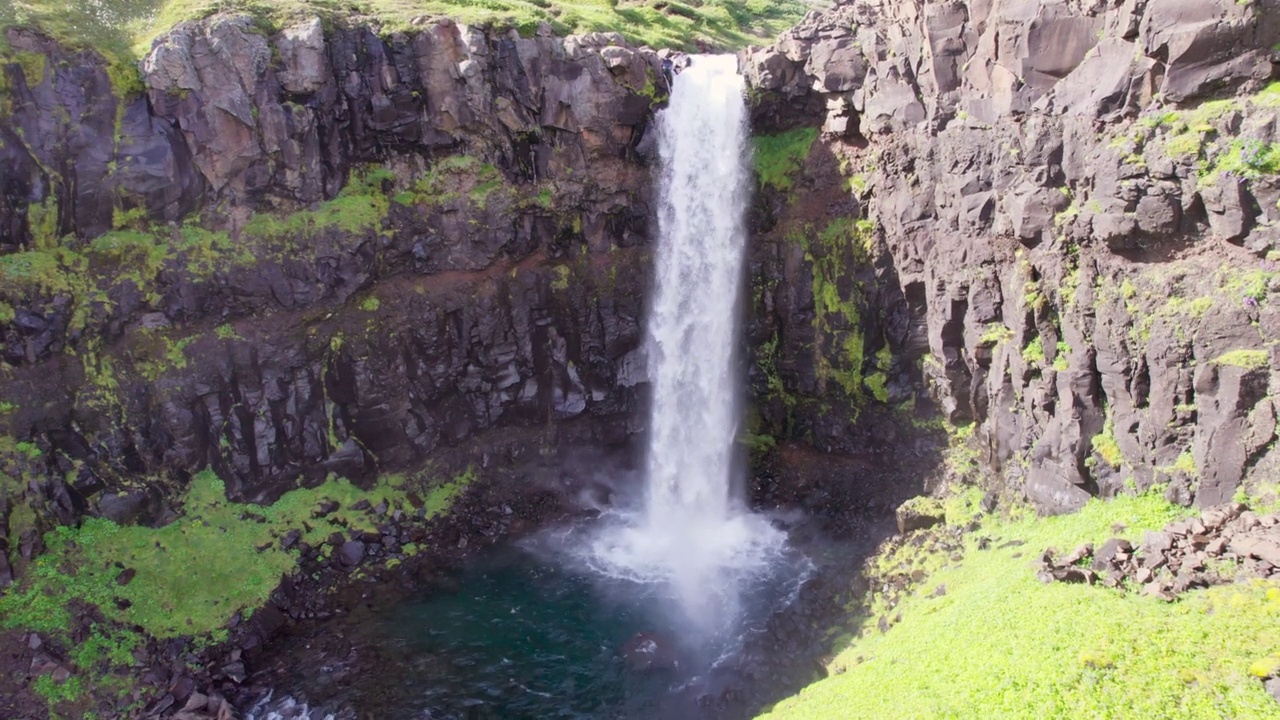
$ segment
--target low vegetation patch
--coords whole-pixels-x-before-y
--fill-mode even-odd
[[[0,39],[5,28],[16,25],[37,27],[68,46],[97,49],[125,64],[149,51],[152,40],[182,21],[204,18],[221,11],[249,13],[266,32],[315,16],[328,23],[372,21],[386,33],[410,28],[413,19],[425,16],[449,17],[465,23],[511,26],[530,36],[540,23],[547,23],[559,34],[617,30],[636,43],[693,50],[699,42],[730,50],[765,41],[798,21],[811,6],[803,0],[687,0],[675,3],[662,0],[560,0],[551,3],[538,0],[423,0],[417,3],[404,0],[151,0],[14,0],[0,4]]]
[[[1280,589],[1274,582],[1250,581],[1187,593],[1172,604],[1147,596],[1087,585],[1045,584],[1035,578],[1035,561],[1047,547],[1070,548],[1085,542],[1100,543],[1119,534],[1132,540],[1194,512],[1168,503],[1156,494],[1091,502],[1075,515],[1047,518],[1021,517],[985,518],[981,529],[963,536],[963,552],[947,546],[931,551],[928,543],[905,543],[894,558],[877,557],[870,563],[907,563],[920,570],[916,590],[891,609],[901,618],[883,631],[866,620],[855,639],[828,664],[832,675],[771,709],[768,718],[864,717],[873,718],[1065,718],[1088,717],[1165,719],[1276,716],[1276,704],[1256,677],[1280,651]]]
[[[1269,363],[1269,354],[1266,350],[1242,349],[1227,352],[1212,360],[1211,364],[1222,366],[1231,366],[1249,369],[1257,369],[1266,367]]]
[[[281,550],[279,537],[290,530],[308,527],[300,540],[319,546],[332,533],[377,529],[374,511],[352,509],[364,499],[371,509],[385,503],[388,510],[414,511],[408,500],[409,482],[402,476],[383,477],[367,491],[337,477],[316,488],[293,490],[268,507],[227,501],[223,484],[210,470],[195,476],[185,497],[182,518],[164,527],[122,526],[103,518],[88,518],[78,527],[61,526],[44,537],[49,550],[38,559],[25,582],[0,598],[0,622],[6,627],[58,633],[71,629],[73,601],[95,605],[110,620],[138,627],[157,638],[211,634],[222,628],[234,613],[259,607],[283,577],[297,567],[297,550]],[[433,489],[423,502],[428,516],[443,512],[472,477],[465,475]],[[337,501],[339,509],[321,518],[311,513],[323,501]],[[121,585],[121,574],[128,572],[129,581]]]
[[[73,676],[60,683],[45,675],[35,681],[35,691],[48,702],[51,711],[69,712],[89,689],[125,698],[132,689],[133,652],[149,638],[193,637],[196,647],[226,639],[228,621],[237,613],[249,614],[264,604],[283,577],[297,570],[300,555],[296,544],[280,542],[291,531],[299,531],[294,539],[332,553],[326,541],[332,533],[374,532],[384,512],[404,511],[428,519],[444,512],[475,477],[469,471],[441,485],[422,477],[386,476],[365,490],[335,476],[316,488],[292,490],[271,506],[234,503],[226,498],[222,481],[210,470],[194,476],[184,498],[181,518],[163,527],[122,526],[103,518],[87,518],[78,527],[60,526],[43,537],[48,549],[25,572],[19,582],[0,596],[0,628],[37,632],[67,648]],[[86,635],[75,633],[86,615],[97,618]],[[27,454],[20,444],[5,451],[8,456]],[[403,546],[402,554],[413,555],[419,548]]]
[[[816,128],[799,128],[779,135],[761,135],[752,137],[754,168],[761,187],[772,187],[780,191],[787,191],[792,187],[794,175],[801,170],[819,133]]]

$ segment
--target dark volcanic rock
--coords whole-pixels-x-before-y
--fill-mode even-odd
[[[929,355],[922,367],[945,415],[955,424],[975,423],[974,441],[993,489],[1029,497],[1044,513],[1070,512],[1091,498],[1167,482],[1169,499],[1208,507],[1228,500],[1241,485],[1276,472],[1275,354],[1263,341],[1280,328],[1280,284],[1275,283],[1280,187],[1270,173],[1199,171],[1200,163],[1229,165],[1241,147],[1251,148],[1250,163],[1275,140],[1276,110],[1256,95],[1277,76],[1280,12],[1274,2],[1239,4],[1232,0],[1123,4],[1090,9],[1051,2],[927,3],[863,0],[812,13],[770,47],[747,50],[740,59],[753,90],[754,122],[767,133],[800,125],[825,131],[789,201],[800,207],[826,186],[816,183],[823,153],[838,155],[855,197],[877,229],[870,258],[841,264],[864,287],[871,287],[860,264],[874,264],[877,290],[861,300],[862,345],[868,359],[884,336],[895,356]],[[847,344],[792,331],[778,334],[774,374],[792,394],[805,392],[807,378],[790,376],[795,357],[822,355],[818,366],[838,367]],[[775,235],[799,234],[810,219],[783,212],[758,212],[757,226]],[[823,311],[793,285],[787,313]],[[831,278],[815,271],[815,294]]]
[[[366,546],[364,542],[358,540],[354,540],[343,543],[338,550],[336,556],[343,566],[351,567],[356,565],[363,561],[366,551]]]
[[[68,285],[25,281],[0,284],[0,347],[5,365],[0,395],[21,409],[4,418],[8,434],[41,444],[43,458],[23,460],[25,477],[44,478],[31,492],[52,499],[49,522],[69,522],[91,509],[120,522],[164,523],[171,518],[159,493],[139,496],[130,479],[154,476],[215,468],[236,499],[269,500],[302,482],[317,483],[332,473],[360,479],[409,465],[494,428],[538,427],[547,433],[499,449],[516,457],[560,444],[625,444],[634,432],[643,367],[636,355],[648,258],[650,177],[637,149],[665,81],[657,55],[609,34],[528,38],[441,21],[386,39],[365,27],[324,28],[309,20],[268,38],[245,17],[222,15],[179,27],[158,42],[142,66],[148,97],[117,98],[100,57],[68,51],[26,31],[11,31],[14,50],[44,57],[45,77],[26,78],[19,63],[4,66],[6,94],[17,98],[0,131],[39,141],[0,141],[6,169],[0,212],[0,252],[33,247],[37,231],[66,239],[88,266]],[[297,225],[265,248],[244,229],[269,208],[279,214],[315,208],[373,165],[394,177],[371,189],[386,215],[366,227]],[[89,241],[114,225],[123,210],[155,221],[154,240],[178,254],[140,271],[136,257],[104,254]],[[481,182],[486,192],[438,192],[419,202],[392,197],[425,175],[448,176],[457,166],[463,182]],[[211,257],[193,258],[188,233],[166,226],[202,206],[204,221],[228,236],[209,241]],[[580,419],[575,431],[557,434],[551,422]],[[77,183],[45,171],[75,166]]]

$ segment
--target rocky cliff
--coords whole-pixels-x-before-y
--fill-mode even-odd
[[[0,423],[5,485],[0,495],[0,536],[10,543],[0,555],[0,584],[10,579],[4,558],[25,563],[40,547],[39,531],[89,512],[125,521],[163,522],[188,473],[211,466],[225,479],[231,497],[262,501],[334,473],[357,479],[413,465],[497,428],[530,428],[461,455],[477,465],[554,451],[560,445],[618,446],[636,430],[634,410],[644,367],[637,352],[648,252],[651,180],[639,147],[668,86],[660,58],[609,33],[556,39],[430,20],[412,31],[379,36],[366,27],[325,27],[317,20],[269,33],[246,17],[229,15],[181,25],[157,42],[142,64],[142,88],[89,51],[72,53],[33,31],[9,30],[13,61],[0,66],[0,291]]]
[[[1280,335],[1280,242],[1280,6],[1270,1],[1197,0],[926,2],[860,0],[812,14],[771,47],[744,52],[758,130],[782,137],[798,128],[820,129],[823,137],[794,186],[774,198],[781,207],[801,207],[829,189],[831,156],[838,159],[854,201],[861,201],[874,242],[842,273],[865,290],[855,299],[868,317],[894,320],[862,323],[861,371],[868,376],[881,332],[892,355],[881,367],[923,373],[952,424],[975,423],[974,445],[993,485],[1053,513],[1079,508],[1088,498],[1163,483],[1170,499],[1210,505],[1229,499],[1243,486],[1275,481],[1277,339]],[[836,357],[831,348],[804,337],[782,342],[796,354]],[[802,374],[783,372],[781,386],[802,387]],[[820,291],[822,266],[813,266],[813,288]],[[761,352],[758,369],[772,362]]]

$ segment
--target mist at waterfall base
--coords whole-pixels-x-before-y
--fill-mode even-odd
[[[347,716],[402,718],[699,718],[698,696],[714,693],[748,639],[760,636],[771,613],[791,603],[813,567],[765,516],[749,513],[741,496],[737,445],[742,396],[737,332],[746,238],[743,214],[750,195],[744,86],[733,57],[696,57],[674,80],[669,107],[658,116],[660,174],[655,279],[646,340],[652,395],[647,452],[640,478],[596,477],[597,486],[611,486],[611,500],[596,507],[597,516],[551,529],[476,559],[446,588],[392,608],[363,610],[337,623],[341,644],[318,654],[332,659],[322,668],[298,667],[284,689],[326,709],[304,713],[291,699],[268,704],[252,714],[253,718],[325,717],[328,710],[347,709]],[[358,671],[372,657],[388,671],[371,676]],[[332,640],[317,633],[311,642],[319,649]]]

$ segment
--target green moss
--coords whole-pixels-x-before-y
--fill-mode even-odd
[[[383,168],[366,168],[352,173],[347,184],[335,199],[318,204],[314,209],[300,211],[284,216],[262,213],[252,216],[242,229],[242,236],[256,245],[273,247],[277,256],[294,256],[310,249],[307,240],[327,231],[339,231],[349,236],[366,235],[372,232],[381,232],[392,201],[387,195],[390,173]]]
[[[1024,361],[1030,365],[1039,366],[1045,365],[1046,359],[1043,347],[1043,340],[1038,334],[1024,347],[1021,354]]]
[[[85,267],[84,258],[78,254],[64,249],[27,251],[0,256],[0,292],[18,290],[16,300],[20,301],[39,295],[55,295],[71,292],[75,283],[74,276]]]
[[[154,383],[174,371],[186,368],[188,364],[186,349],[199,338],[194,335],[183,338],[175,338],[163,331],[148,331],[140,334],[141,342],[131,355],[134,370],[143,378],[149,382]]]
[[[814,327],[819,339],[821,353],[818,358],[818,376],[822,382],[835,381],[846,398],[852,401],[856,410],[863,398],[863,367],[865,363],[864,335],[861,323],[862,293],[860,285],[851,275],[869,260],[867,255],[869,226],[846,218],[838,218],[832,222],[811,241],[807,238],[808,227],[792,239],[802,244],[812,272],[812,290],[815,308]]]
[[[928,588],[945,584],[946,594],[919,592],[903,598],[893,611],[902,618],[883,635],[867,621],[860,634],[829,663],[830,675],[772,709],[769,719],[847,717],[851,708],[866,718],[1059,718],[1092,717],[1170,720],[1192,717],[1271,717],[1275,704],[1248,668],[1263,654],[1280,650],[1280,593],[1275,582],[1258,581],[1187,593],[1173,605],[1136,593],[1125,594],[1098,586],[1039,582],[1032,558],[1045,548],[1070,549],[1083,542],[1099,543],[1117,534],[1113,526],[1124,525],[1123,535],[1133,539],[1191,512],[1151,495],[1090,502],[1076,515],[1003,521],[989,518],[979,532],[968,534],[962,560],[952,560],[950,549],[918,550],[929,569]],[[991,538],[987,550],[978,550],[977,537]]]
[[[34,692],[48,703],[52,709],[63,703],[77,702],[85,695],[86,689],[81,678],[73,676],[61,683],[56,682],[50,674],[39,676],[32,685]]]
[[[239,504],[226,500],[222,482],[208,470],[194,477],[184,501],[182,518],[162,528],[120,526],[101,518],[86,519],[80,528],[60,527],[44,537],[49,550],[37,560],[27,578],[0,598],[0,625],[57,634],[67,632],[73,619],[71,601],[95,604],[109,620],[140,628],[156,638],[210,634],[221,628],[234,613],[259,607],[287,573],[297,567],[297,552],[280,550],[278,538],[287,530],[308,527],[302,539],[318,546],[333,532],[375,530],[379,519],[371,512],[351,509],[361,500],[411,512],[407,490],[409,483],[401,476],[386,476],[366,491],[343,479],[332,479],[317,488],[291,491],[270,507]],[[429,517],[445,511],[475,476],[470,471],[430,491],[423,505]],[[323,500],[338,500],[341,509],[325,518],[311,518],[312,509]],[[137,571],[133,581],[123,586],[115,582],[122,566]]]
[[[41,250],[49,250],[57,247],[61,238],[59,230],[59,205],[56,197],[51,194],[41,203],[33,203],[28,206],[28,222],[33,248]]]
[[[745,447],[754,455],[761,455],[767,453],[776,447],[777,443],[776,439],[772,436],[767,434],[760,434],[748,431],[744,431],[737,437],[737,442]]]
[[[108,273],[117,281],[130,281],[153,305],[159,301],[158,277],[171,257],[171,248],[167,241],[149,233],[130,230],[115,230],[94,239],[86,249],[85,253],[96,271]]]
[[[545,209],[549,209],[553,206],[554,200],[554,191],[548,187],[543,187],[534,198],[537,205]]]
[[[956,476],[964,478],[974,475],[979,469],[980,452],[973,442],[975,424],[969,423],[956,427],[947,426],[949,437],[948,447],[944,454],[944,464]]]
[[[380,299],[375,296],[369,296],[360,303],[360,307],[363,311],[370,312],[376,312],[380,307]]]
[[[211,231],[195,224],[187,224],[178,229],[171,241],[188,272],[199,278],[208,278],[216,273],[239,267],[251,267],[257,263],[258,259],[247,244],[234,241],[227,232]]]
[[[883,403],[888,401],[887,376],[884,372],[875,372],[868,375],[864,378],[864,383],[874,398],[878,401]]]
[[[1242,349],[1227,352],[1210,361],[1214,365],[1239,367],[1247,369],[1256,369],[1263,368],[1269,365],[1269,354],[1266,350]]]
[[[147,212],[145,208],[135,208],[127,211],[118,207],[113,210],[113,228],[117,230],[128,229],[141,230],[145,230],[147,226]]]
[[[1112,423],[1109,418],[1103,432],[1092,437],[1092,448],[1110,467],[1118,469],[1123,463],[1124,456],[1116,440]]]
[[[1179,455],[1171,465],[1164,465],[1155,467],[1157,471],[1166,475],[1176,473],[1181,473],[1193,478],[1198,477],[1199,471],[1193,453],[1188,449],[1179,454]]]
[[[554,267],[553,272],[555,276],[552,280],[550,284],[551,289],[558,292],[562,292],[568,289],[570,283],[571,269],[567,264],[562,264]]]
[[[1268,143],[1254,139],[1243,139],[1237,138],[1230,141],[1225,150],[1215,153],[1202,168],[1199,181],[1206,186],[1216,184],[1224,175],[1249,180],[1256,180],[1262,177],[1280,175],[1280,143]]]
[[[765,380],[766,389],[765,397],[779,402],[789,411],[796,406],[797,402],[796,396],[788,391],[777,366],[777,356],[780,336],[776,333],[767,340],[761,344],[756,354],[756,361]]]
[[[44,82],[47,70],[47,60],[44,54],[36,52],[14,52],[13,56],[23,75],[24,81],[28,87],[36,87]]]
[[[215,328],[215,336],[221,340],[238,340],[243,339],[235,329],[234,327],[229,324],[224,324]]]
[[[984,330],[979,339],[979,345],[995,346],[1013,339],[1015,334],[1013,330],[1001,323],[990,323]]]
[[[1056,345],[1055,359],[1053,363],[1053,368],[1057,371],[1061,372],[1069,369],[1069,356],[1071,352],[1070,346],[1065,341],[1059,341]]]
[[[815,128],[799,128],[779,135],[756,136],[752,138],[754,168],[761,187],[772,187],[780,191],[789,190],[792,186],[794,174],[802,169],[819,132]]]

